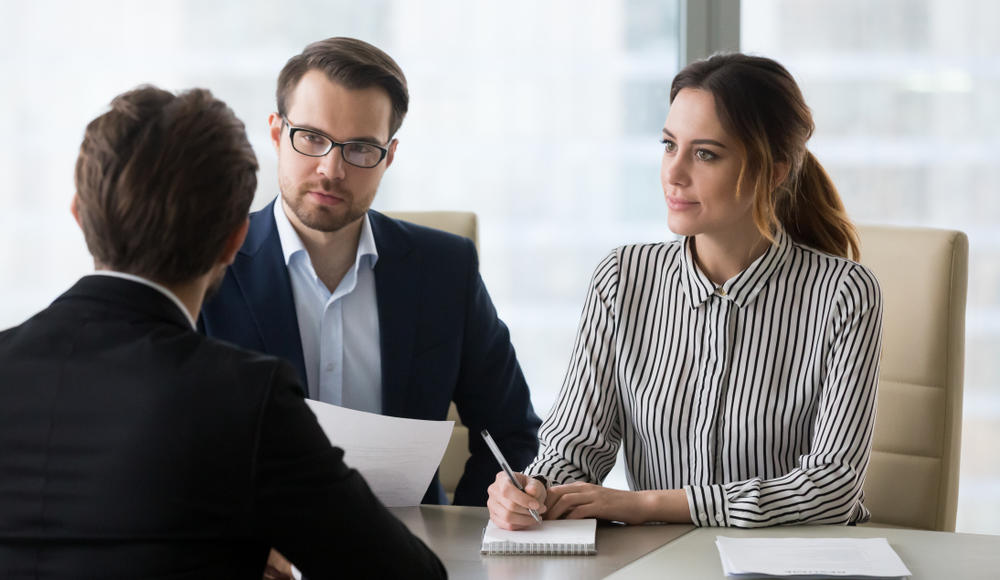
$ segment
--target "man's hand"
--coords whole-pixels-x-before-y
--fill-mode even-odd
[[[639,524],[650,520],[642,501],[642,492],[616,490],[581,481],[549,488],[546,500],[547,510],[546,519],[572,519],[597,518],[624,522],[630,524]]]
[[[263,575],[263,580],[294,580],[292,572],[292,565],[281,553],[274,549],[271,549]]]
[[[534,509],[540,514],[544,513],[546,509],[546,489],[542,483],[521,473],[515,473],[515,477],[525,488],[525,492],[520,491],[510,480],[506,473],[502,471],[497,474],[494,483],[488,487],[489,498],[487,504],[492,521],[500,528],[510,530],[518,530],[533,527],[538,524],[529,512],[529,508]]]

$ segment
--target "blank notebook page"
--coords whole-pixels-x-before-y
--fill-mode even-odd
[[[490,520],[484,532],[481,552],[487,554],[558,554],[589,555],[596,554],[596,519],[578,519],[576,520],[546,520],[538,527],[526,530],[514,531],[502,530]]]

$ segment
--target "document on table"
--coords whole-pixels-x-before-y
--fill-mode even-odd
[[[736,538],[717,536],[717,544],[723,569],[727,576],[742,578],[807,578],[818,577],[857,578],[904,578],[912,575],[885,538]]]
[[[399,507],[419,505],[442,458],[453,429],[454,421],[431,421],[391,417],[349,409],[313,400],[306,400],[332,444],[345,450],[344,462],[361,473],[376,496],[388,507]]]

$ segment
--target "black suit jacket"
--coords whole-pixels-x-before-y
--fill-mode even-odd
[[[49,307],[20,326],[0,333],[0,578],[261,578],[269,546],[275,546],[313,579],[337,576],[443,576],[440,561],[381,505],[357,472],[343,465],[341,450],[331,446],[303,399],[294,370],[283,361],[237,348],[199,335],[174,303],[155,289],[136,282],[104,276],[86,276]]]
[[[532,408],[529,391],[504,324],[500,321],[480,276],[474,243],[465,238],[389,218],[377,212],[368,211],[379,256],[374,271],[380,329],[383,415],[432,420],[445,420],[451,401],[455,402],[463,423],[470,429],[470,458],[455,492],[455,505],[486,505],[487,488],[500,468],[478,433],[487,428],[515,470],[523,469],[538,453],[537,432],[540,421]],[[274,219],[274,201],[263,210],[252,214],[249,232],[217,295],[204,305],[199,323],[206,334],[255,350],[285,358],[296,367],[304,384],[306,375],[291,284]],[[446,503],[436,476],[423,503]]]

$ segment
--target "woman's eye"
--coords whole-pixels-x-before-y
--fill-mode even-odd
[[[704,161],[710,161],[714,160],[717,156],[713,152],[703,149],[699,149],[696,153],[697,159]]]
[[[661,141],[664,145],[664,147],[666,152],[674,152],[677,146],[675,142],[665,139]]]

